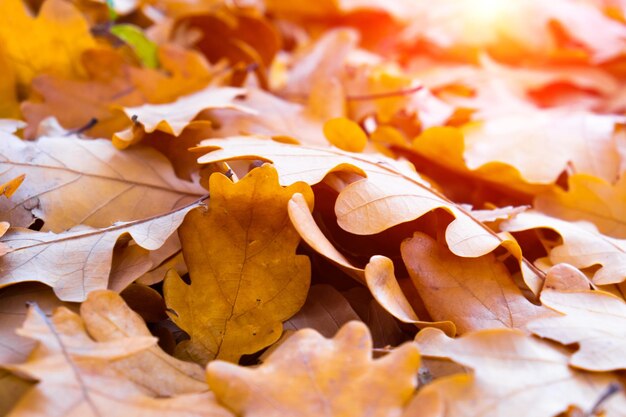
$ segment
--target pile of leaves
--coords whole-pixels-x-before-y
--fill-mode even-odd
[[[539,417],[626,416],[626,166],[626,3],[619,0],[392,0],[388,1],[200,0],[0,0],[0,415],[33,416],[254,416]]]

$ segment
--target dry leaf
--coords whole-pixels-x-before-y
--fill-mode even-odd
[[[367,416],[398,416],[415,389],[417,371],[419,367],[419,353],[412,343],[405,344],[383,358],[371,361],[372,342],[366,326],[358,322],[350,322],[343,327],[333,339],[326,339],[313,330],[300,330],[278,347],[260,367],[251,369],[220,361],[211,362],[207,368],[208,381],[218,400],[239,415],[250,417],[309,416],[330,415],[338,417]]]
[[[443,245],[425,234],[416,232],[412,238],[404,241],[401,247],[403,260],[414,284],[424,302],[426,308],[434,320],[448,320],[454,323],[460,334],[473,330],[499,328],[523,328],[530,320],[550,314],[548,311],[529,302],[515,285],[506,267],[491,253],[475,258],[461,258],[454,255]]]
[[[568,189],[564,190],[555,186],[550,190],[537,196],[534,203],[536,209],[550,216],[570,221],[586,220],[592,222],[603,234],[622,239],[626,238],[626,204],[626,176],[622,176],[614,185],[600,178],[585,174],[576,174],[568,178]]]
[[[484,330],[470,333],[458,339],[450,339],[437,329],[426,329],[417,334],[416,341],[422,354],[427,357],[445,357],[475,370],[473,375],[457,375],[440,379],[423,388],[415,399],[416,410],[420,409],[419,405],[425,395],[432,395],[433,391],[438,393],[445,406],[445,416],[468,416],[499,417],[505,415],[513,417],[527,417],[530,412],[533,417],[551,417],[566,410],[571,404],[585,410],[590,409],[610,384],[617,380],[611,373],[592,374],[576,371],[568,366],[568,355],[546,343],[526,335],[517,330],[507,329]],[[626,404],[626,397],[621,393],[609,399],[605,406],[609,407],[609,416],[621,416]],[[415,414],[406,417],[416,417],[421,414]]]
[[[225,175],[215,174],[210,177],[211,200],[207,211],[194,210],[181,226],[180,233],[184,256],[189,270],[191,285],[186,284],[177,274],[170,272],[164,283],[164,295],[173,321],[192,337],[178,347],[189,357],[202,363],[214,358],[235,361],[243,354],[253,353],[277,341],[282,331],[282,323],[298,311],[304,303],[310,280],[310,263],[306,256],[294,254],[300,238],[287,217],[287,204],[294,192],[302,193],[312,203],[312,192],[306,184],[298,183],[284,189],[278,184],[278,175],[272,166],[267,165],[252,171],[238,183],[232,183]]]
[[[119,338],[112,334],[109,341],[94,341],[90,336],[81,317],[63,308],[58,309],[49,320],[35,305],[30,310],[24,326],[18,331],[20,335],[38,341],[39,345],[26,363],[7,367],[14,372],[40,381],[23,396],[9,415],[10,417],[33,416],[59,417],[82,416],[142,416],[152,412],[161,416],[230,416],[227,412],[217,404],[209,393],[195,393],[162,398],[141,383],[146,381],[158,384],[159,374],[154,372],[152,368],[137,369],[134,362],[143,355],[152,356],[158,364],[159,360],[154,354],[155,338],[132,334]],[[125,306],[118,304],[105,315],[134,314]],[[106,293],[94,294],[96,298]]]
[[[190,125],[211,123],[205,120],[193,121],[201,112],[208,109],[226,108],[254,114],[254,111],[234,102],[236,97],[244,95],[246,91],[240,88],[228,87],[208,87],[203,90],[178,98],[175,102],[164,104],[147,104],[137,107],[127,107],[123,108],[124,113],[134,122],[137,127],[126,131],[116,133],[113,137],[113,142],[117,148],[123,149],[141,140],[143,133],[150,133],[157,130],[177,136],[181,134],[184,128]]]
[[[11,229],[0,240],[10,251],[0,258],[0,287],[27,281],[38,281],[52,287],[59,298],[66,301],[83,301],[90,291],[107,288],[114,247],[121,235],[129,234],[140,247],[150,250],[155,250],[161,247],[167,239],[179,226],[188,212],[199,205],[199,201],[168,213],[132,222],[122,223],[104,229],[95,229],[83,227],[58,234],[38,232],[21,228]]]
[[[365,133],[358,124],[346,118],[335,118],[326,122],[323,129],[326,137],[331,144],[343,150],[351,152],[362,152],[367,144],[367,137]]]
[[[166,158],[151,148],[136,148],[123,152],[116,149],[107,140],[84,140],[68,137],[44,137],[35,142],[25,142],[14,136],[0,134],[1,181],[11,178],[18,174],[27,174],[26,180],[10,200],[0,199],[1,219],[9,221],[13,226],[29,227],[36,217],[44,221],[43,231],[61,232],[81,224],[96,227],[107,227],[119,221],[130,221],[148,218],[183,206],[199,198],[204,192],[200,186],[177,178]]]
[[[598,285],[604,285],[614,283],[619,283],[626,280],[626,240],[616,239],[600,234],[593,225],[583,222],[574,223],[561,220],[531,211],[518,214],[515,218],[501,223],[501,229],[511,232],[533,229],[548,228],[558,233],[563,239],[562,244],[558,244],[549,251],[548,260],[553,265],[560,263],[568,263],[580,269],[590,268],[599,265],[598,269],[593,272],[593,282]]]
[[[624,300],[602,291],[570,291],[544,290],[541,295],[542,304],[562,314],[558,317],[542,318],[531,322],[526,326],[530,331],[539,336],[560,342],[565,345],[579,343],[579,349],[571,358],[569,362],[572,366],[593,371],[601,371],[626,369],[626,304]]]

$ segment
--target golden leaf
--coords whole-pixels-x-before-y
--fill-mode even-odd
[[[278,183],[278,176],[273,166],[267,165],[254,170],[237,183],[231,183],[228,178],[220,174],[213,174],[210,179],[211,200],[207,211],[197,210],[191,212],[181,226],[180,235],[185,261],[189,269],[191,285],[187,285],[174,273],[170,273],[164,282],[164,294],[173,321],[191,336],[191,340],[179,346],[190,357],[202,362],[215,358],[236,361],[241,355],[255,352],[275,342],[281,335],[282,323],[298,311],[305,301],[310,279],[310,263],[306,256],[294,254],[300,238],[287,217],[287,204],[293,193],[300,192],[312,205],[312,190],[305,184],[299,183],[283,189]]]
[[[326,137],[331,144],[343,150],[351,152],[362,152],[367,144],[367,137],[365,133],[358,124],[346,118],[335,118],[326,122],[323,129]]]
[[[246,368],[221,361],[211,362],[207,368],[207,379],[218,400],[239,415],[249,417],[281,417],[287,415],[295,417],[330,415],[337,417],[370,416],[398,416],[412,395],[416,384],[416,375],[420,362],[419,354],[414,344],[408,342],[383,358],[373,361],[371,357],[372,343],[367,326],[358,322],[351,322],[343,326],[333,339],[326,339],[317,332],[307,329],[298,331],[277,348],[261,366],[255,369]]]

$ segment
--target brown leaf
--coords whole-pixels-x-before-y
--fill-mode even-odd
[[[626,304],[624,300],[602,291],[572,291],[544,290],[541,295],[542,304],[562,314],[558,317],[541,318],[528,323],[527,328],[535,334],[542,337],[557,341],[565,345],[579,343],[579,348],[569,361],[572,366],[593,371],[602,371],[626,369]]]
[[[264,364],[254,370],[221,361],[211,362],[207,368],[208,381],[218,400],[239,415],[251,417],[256,416],[271,417],[285,416],[317,416],[324,414],[335,416],[397,416],[413,393],[416,383],[415,376],[419,367],[419,353],[413,344],[407,343],[383,358],[373,361],[371,357],[372,343],[366,326],[358,322],[350,322],[343,327],[333,339],[326,339],[313,330],[301,330],[289,338],[271,354]]]
[[[111,329],[112,324],[92,321],[90,330],[88,324],[80,317],[66,309],[61,308],[49,319],[34,305],[30,310],[24,326],[19,331],[20,335],[39,341],[39,345],[26,363],[9,366],[10,371],[33,378],[39,381],[17,404],[11,413],[10,417],[33,416],[51,417],[58,416],[91,416],[98,417],[106,415],[139,416],[152,413],[164,416],[230,416],[227,412],[217,404],[209,393],[192,393],[166,398],[159,397],[157,392],[168,392],[159,381],[160,373],[165,370],[182,379],[178,371],[170,367],[138,367],[146,357],[157,365],[164,359],[155,354],[155,338],[143,336],[148,330],[133,328],[133,321],[126,324],[129,334],[114,333],[102,341],[94,341],[90,335],[91,331]],[[109,317],[106,321],[116,317],[123,318],[134,314],[123,303],[97,306],[98,297],[111,297],[111,293],[101,292],[93,295],[85,305],[92,320],[99,314]],[[193,367],[169,358],[169,366]],[[157,391],[149,391],[152,386]]]
[[[0,199],[0,219],[9,221],[13,226],[29,227],[36,217],[44,221],[43,231],[61,232],[81,224],[96,227],[107,227],[119,221],[130,221],[148,218],[183,206],[199,198],[205,192],[197,185],[177,178],[165,157],[150,148],[136,148],[123,152],[114,148],[108,140],[83,140],[67,137],[45,137],[35,142],[25,142],[12,135],[2,135],[0,146],[1,169],[0,182],[8,180],[18,174],[25,174],[27,178],[10,200]],[[150,201],[150,204],[140,204],[139,201]]]
[[[425,329],[417,335],[416,341],[423,355],[429,357],[447,357],[462,365],[471,367],[474,371],[473,375],[457,375],[437,380],[419,392],[412,405],[418,411],[423,398],[437,393],[444,404],[445,413],[440,416],[474,416],[493,417],[505,415],[513,417],[525,417],[531,413],[535,417],[551,417],[566,410],[571,404],[586,410],[591,408],[609,384],[616,381],[615,375],[605,373],[593,374],[576,371],[568,366],[568,356],[551,345],[524,334],[518,330],[506,329],[483,330],[470,333],[458,339],[450,339],[437,329]],[[606,405],[610,416],[621,416],[626,405],[626,397],[621,393],[609,399]],[[405,417],[422,416],[416,413]]]
[[[429,313],[434,320],[451,320],[461,334],[472,330],[496,328],[523,328],[530,320],[550,314],[547,310],[534,305],[524,298],[520,290],[515,285],[506,267],[491,253],[475,258],[463,258],[455,256],[447,248],[425,234],[416,232],[412,238],[402,243],[402,256],[414,284],[421,296]]]
[[[179,227],[188,211],[200,205],[199,201],[162,215],[127,223],[123,223],[101,229],[95,229],[83,227],[58,234],[38,232],[26,229],[12,228],[0,240],[10,252],[0,258],[0,287],[27,281],[38,281],[52,287],[59,298],[66,301],[83,301],[88,293],[94,290],[107,288],[114,247],[121,235],[129,234],[140,247],[150,250],[155,250],[161,247],[168,238]]]

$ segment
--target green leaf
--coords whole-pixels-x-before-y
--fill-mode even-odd
[[[157,45],[148,39],[140,28],[134,25],[128,24],[116,24],[111,27],[110,32],[116,36],[131,47],[143,65],[149,68],[156,68],[158,65],[157,50]]]

